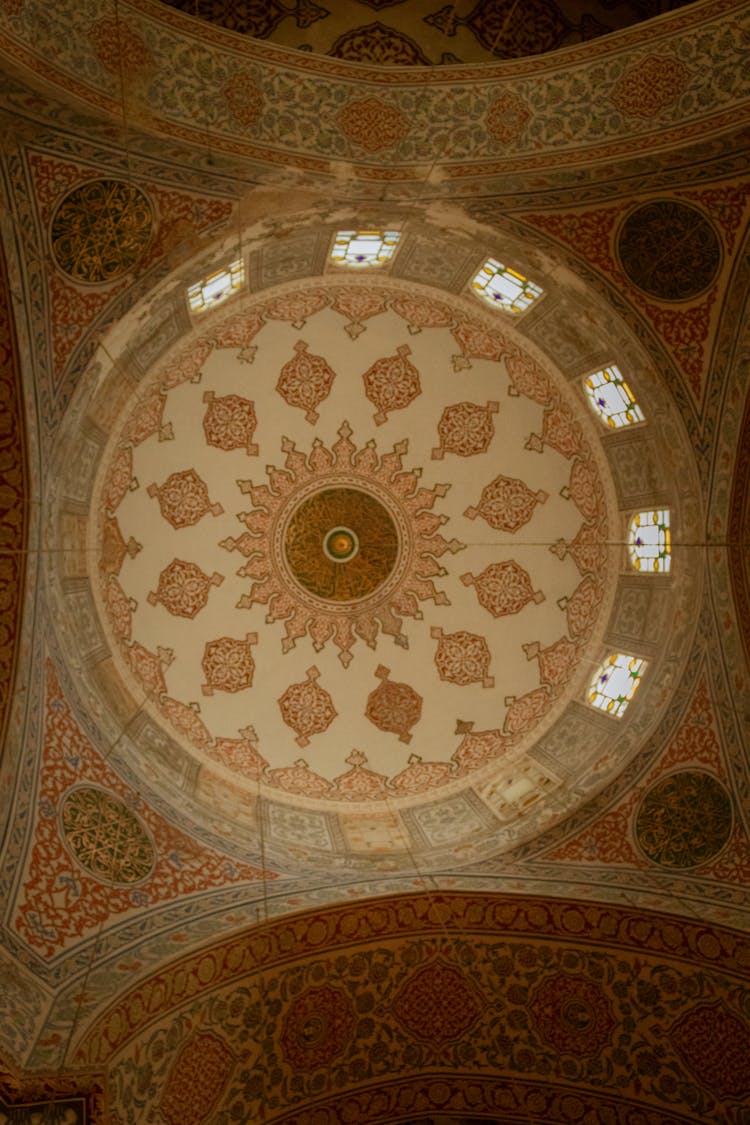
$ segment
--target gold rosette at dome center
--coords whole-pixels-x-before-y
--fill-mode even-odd
[[[399,554],[399,540],[395,524],[384,505],[371,494],[354,488],[337,487],[325,489],[305,499],[293,512],[284,533],[284,550],[287,566],[294,579],[310,593],[322,599],[337,602],[354,602],[374,594],[392,573]]]

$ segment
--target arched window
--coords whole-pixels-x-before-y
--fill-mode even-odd
[[[643,659],[622,654],[612,654],[598,669],[590,684],[588,700],[591,705],[615,717],[621,717],[634,696],[647,663]]]
[[[611,365],[585,378],[584,383],[585,389],[592,407],[606,425],[613,428],[617,428],[644,421],[644,416],[632,392],[615,365]]]
[[[358,268],[382,265],[391,259],[400,238],[400,231],[377,231],[373,230],[355,231],[339,231],[335,237],[330,257],[335,264]]]
[[[228,266],[211,274],[197,282],[188,288],[187,295],[190,311],[194,313],[200,313],[216,306],[231,296],[243,286],[245,277],[243,259],[238,259]]]
[[[542,295],[543,290],[516,270],[506,266],[491,257],[482,267],[472,281],[472,286],[480,296],[494,306],[507,313],[518,314],[525,311],[533,301]]]
[[[670,516],[668,509],[641,512],[632,517],[629,528],[628,539],[628,547],[631,564],[638,571],[652,573],[668,573],[671,565],[671,549]]]

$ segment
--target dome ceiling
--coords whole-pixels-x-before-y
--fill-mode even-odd
[[[120,1125],[365,1120],[673,1120],[743,1122],[749,1056],[747,746],[748,321],[746,3],[706,0],[635,28],[540,56],[425,68],[357,63],[229,31],[154,0],[121,0],[116,10],[80,0],[9,0],[0,7],[4,119],[0,274],[5,542],[0,579],[2,910],[0,952],[0,1116],[59,1115]],[[471,283],[491,255],[535,282],[544,294],[516,317],[480,301]],[[639,691],[620,719],[590,705],[587,684],[614,652],[646,663]],[[639,403],[638,420],[619,429],[602,424],[586,400],[585,377],[617,363]],[[337,231],[399,230],[399,247],[381,270],[346,272],[330,257]],[[669,573],[635,571],[626,548],[637,513],[668,512],[673,546]],[[195,314],[190,287],[230,262],[245,270],[241,291],[210,312]],[[350,4],[382,27],[416,6]],[[521,569],[528,578],[515,612],[496,612]],[[455,7],[457,47],[479,2]],[[286,0],[280,33],[313,6]]]
[[[694,576],[681,570],[656,578],[634,572],[625,547],[632,512],[657,503],[671,508],[674,535],[685,535],[695,514],[682,510],[675,473],[686,465],[677,431],[667,465],[647,421],[622,440],[592,412],[582,378],[596,356],[611,360],[618,329],[579,290],[536,263],[533,273],[544,295],[521,317],[496,312],[457,278],[458,293],[426,286],[403,275],[446,253],[431,227],[406,224],[394,260],[368,273],[327,264],[336,228],[324,225],[270,244],[248,232],[240,272],[259,285],[213,310],[187,317],[186,290],[227,258],[219,247],[173,276],[139,312],[119,323],[106,346],[107,370],[91,363],[60,452],[80,441],[80,409],[96,437],[85,458],[67,458],[54,502],[71,553],[50,580],[59,593],[60,641],[81,666],[82,699],[131,784],[180,817],[211,847],[231,847],[243,863],[404,869],[480,856],[530,837],[622,769],[631,745],[626,730],[651,724],[659,713],[661,659],[679,660]],[[607,717],[587,703],[595,669],[617,651],[647,661],[638,702],[623,719]],[[674,607],[677,627],[649,637],[647,606]],[[467,281],[484,261],[479,243],[460,246]],[[278,279],[294,246],[297,279],[264,286],[264,270]],[[641,381],[637,391],[648,418],[656,400]],[[544,309],[555,310],[561,333],[550,337]],[[555,361],[555,341],[567,358],[565,374]]]
[[[96,502],[101,618],[132,691],[197,761],[218,760],[255,793],[258,781],[279,796],[328,803],[408,801],[477,779],[516,785],[526,749],[571,695],[583,697],[599,647],[610,574],[620,557],[608,548],[613,496],[586,404],[510,328],[488,327],[482,315],[422,294],[371,284],[305,286],[246,303],[172,354],[128,405],[103,462]]]
[[[174,8],[240,34],[349,61],[380,65],[425,65],[470,62],[535,55],[602,36],[682,6],[692,0],[624,0],[616,4],[602,0],[532,0],[520,5],[510,0],[459,0],[445,4],[438,0],[295,0],[290,6],[266,0],[164,0]]]

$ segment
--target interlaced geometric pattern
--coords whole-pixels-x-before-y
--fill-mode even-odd
[[[358,268],[364,267],[381,266],[392,258],[401,234],[395,231],[381,231],[339,231],[336,235],[330,257],[335,264]]]
[[[136,815],[123,803],[103,790],[92,787],[78,787],[68,794],[63,803],[61,817],[63,832],[68,846],[80,864],[102,881],[123,884],[134,883],[146,877],[154,866],[155,856],[153,845]]]
[[[631,565],[638,571],[651,573],[668,573],[671,565],[671,548],[670,515],[668,510],[656,510],[638,513],[631,519],[628,537],[628,547]]]
[[[201,313],[220,304],[243,286],[245,278],[243,259],[237,259],[228,266],[205,277],[188,288],[187,293],[189,308],[192,313]]]
[[[679,301],[693,299],[711,285],[721,264],[722,253],[720,239],[711,222],[696,208],[680,201],[666,199],[651,201],[638,207],[626,219],[619,233],[617,246],[621,263],[630,280],[644,292],[662,301]]]
[[[489,303],[507,313],[518,314],[525,311],[534,301],[542,295],[543,290],[537,285],[512,268],[508,267],[491,257],[482,267],[472,281],[472,286],[479,295]]]
[[[732,830],[732,802],[728,792],[718,779],[701,770],[680,770],[661,779],[647,791],[638,810],[635,829],[639,845],[651,861],[669,868],[687,869],[707,862],[719,853],[729,840]]]
[[[150,204],[141,191],[126,183],[113,180],[92,180],[77,187],[63,199],[52,221],[51,236],[53,253],[59,267],[76,281],[88,283],[104,283],[114,279],[133,267],[142,255],[151,239],[153,220]]]
[[[592,407],[604,423],[612,428],[619,428],[645,420],[643,413],[627,383],[623,379],[618,369],[614,364],[587,377],[584,381],[584,386]]]
[[[611,649],[598,647],[579,687],[571,679],[586,661],[615,553],[606,551],[609,501],[592,448],[599,425],[509,334],[501,315],[460,310],[367,273],[347,282],[331,262],[328,282],[306,281],[268,297],[242,291],[212,313],[192,318],[198,334],[156,367],[147,388],[123,414],[119,444],[102,479],[103,530],[99,598],[127,683],[137,680],[153,719],[193,757],[231,770],[238,788],[249,780],[317,802],[339,802],[355,837],[370,840],[370,829],[347,802],[397,795],[409,799],[454,782],[526,744],[534,728],[568,693],[585,692],[594,669]],[[536,777],[519,799],[492,795],[514,819],[540,791]],[[466,548],[453,531],[473,528],[472,545]],[[332,366],[318,387],[314,361]],[[637,507],[632,504],[620,529],[621,540]],[[396,819],[384,817],[385,837],[389,838]],[[526,439],[531,430],[541,435],[533,450]],[[383,685],[380,662],[393,668]],[[358,428],[341,419],[350,409]],[[356,320],[365,335],[346,330]],[[309,762],[297,755],[310,746]]]
[[[640,679],[647,664],[643,659],[620,654],[613,654],[599,668],[590,685],[588,699],[591,705],[606,712],[614,717],[621,717],[632,699],[640,683]]]

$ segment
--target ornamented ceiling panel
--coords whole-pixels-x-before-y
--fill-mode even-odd
[[[232,31],[302,50],[323,54],[353,62],[393,66],[443,64],[513,58],[542,53],[604,35],[677,8],[692,0],[630,0],[614,5],[603,0],[534,0],[518,6],[510,0],[483,0],[444,4],[437,0],[325,0],[324,4],[307,0],[296,0],[291,6],[265,2],[241,3],[231,0],[165,0],[174,8]]]
[[[747,1002],[748,940],[733,932],[621,908],[540,899],[437,892],[340,907],[288,919],[189,957],[142,981],[100,1015],[74,1047],[76,1065],[109,1065],[112,1106],[123,1125],[136,1125],[157,1109],[173,1125],[210,1121],[215,1125],[260,1118],[299,1125],[309,1121],[413,1122],[429,1111],[514,1122],[526,1120],[647,1122],[652,1125],[713,1120],[742,1125],[749,1077],[750,1017]],[[153,993],[169,999],[170,1020],[150,1014]]]
[[[527,213],[523,220],[583,256],[620,290],[627,289],[633,303],[656,329],[661,340],[670,353],[698,405],[702,401],[709,369],[708,354],[730,276],[728,269],[721,278],[722,257],[731,266],[739,232],[745,228],[750,202],[750,183],[737,181],[702,191],[682,187],[669,198],[658,198],[636,203],[624,201],[601,209],[558,211],[554,214]]]
[[[0,45],[10,58],[119,122],[124,119],[177,141],[205,145],[208,130],[212,152],[298,169],[303,175],[371,180],[396,178],[421,197],[427,171],[435,161],[443,170],[431,187],[435,195],[454,193],[456,183],[513,170],[549,169],[637,154],[642,157],[735,128],[748,107],[747,83],[743,82],[746,5],[733,0],[686,6],[649,26],[647,38],[632,31],[565,50],[558,63],[556,55],[450,68],[372,67],[290,50],[198,22],[154,0],[134,0],[120,4],[117,19],[77,0],[63,0],[51,10],[39,0],[26,0],[0,9]],[[711,53],[711,67],[702,62]]]
[[[485,310],[477,299],[334,271],[329,280],[304,281],[237,297],[226,311],[196,315],[194,332],[151,363],[158,327],[139,317],[133,339],[120,326],[107,350],[126,348],[105,377],[96,364],[88,381],[87,456],[61,465],[59,534],[69,546],[53,579],[64,648],[86,653],[86,694],[127,775],[211,834],[218,829],[245,860],[258,863],[256,830],[262,818],[265,845],[293,862],[406,863],[415,852],[450,862],[496,844],[501,824],[505,845],[581,800],[603,771],[617,773],[625,761],[614,745],[630,722],[653,723],[653,711],[635,706],[624,723],[594,712],[573,756],[534,749],[549,732],[570,723],[569,700],[583,712],[593,669],[614,650],[652,659],[670,648],[676,660],[690,630],[689,592],[699,575],[680,564],[666,582],[633,573],[622,545],[634,505],[671,504],[678,540],[695,524],[695,506],[682,507],[675,469],[687,467],[681,437],[673,430],[669,465],[648,421],[623,435],[611,435],[590,409],[580,380],[605,331],[576,300],[570,305],[590,327],[585,351],[566,352],[568,378],[531,342],[536,307],[519,320]],[[402,274],[432,266],[437,251],[426,228],[419,237],[406,233],[392,268]],[[658,645],[648,634],[646,605],[675,612]],[[317,261],[332,235],[312,231],[298,252]],[[246,268],[258,282],[274,261],[260,249],[251,251]],[[659,693],[658,661],[646,677],[641,700]],[[559,302],[565,290],[558,278],[538,304]],[[170,282],[170,325],[185,293]]]
[[[55,1078],[0,1084],[12,1120],[48,1097],[71,1101],[89,1082],[66,1079],[65,1066],[113,1057],[112,1099],[127,1117],[140,1097],[171,1125],[234,1112],[264,1089],[254,1028],[278,1079],[276,1119],[308,1123],[309,1111],[282,1100],[303,1088],[327,1120],[465,1118],[742,1121],[749,1019],[739,933],[747,920],[747,560],[746,265],[741,258],[748,203],[736,139],[747,112],[745,4],[708,0],[649,25],[547,56],[472,67],[381,68],[399,26],[401,62],[432,47],[397,19],[418,6],[371,1],[346,29],[332,3],[292,4],[264,42],[231,34],[147,0],[118,6],[9,0],[0,10],[0,48],[34,90],[7,76],[2,224],[27,383],[33,492],[29,497],[19,433],[4,434],[3,647],[6,676],[20,662],[3,753],[3,949],[0,958],[0,1044],[7,1055]],[[245,243],[247,276],[257,289],[322,273],[334,213],[378,178],[397,179],[387,199],[419,196],[419,208],[384,214],[407,228],[388,285],[344,283],[342,274],[241,300],[228,315],[195,322],[196,366],[182,355],[189,323],[183,285],[214,266],[214,247],[106,338],[102,329],[229,217],[236,197],[259,224]],[[495,320],[506,343],[493,353],[458,331],[470,305],[418,289],[435,281],[458,293],[486,248],[538,269],[546,297],[509,333]],[[586,706],[567,660],[594,660],[597,638],[646,655],[649,676],[622,726]],[[582,410],[574,381],[614,356],[632,372],[649,424],[606,439]],[[370,899],[412,887],[513,889],[488,942],[471,932],[481,907],[459,917],[415,905],[416,926]],[[673,573],[651,581],[626,569],[626,516],[655,500],[673,509]],[[489,6],[424,3],[429,37],[472,45]],[[337,175],[328,199],[244,192],[277,162],[289,178]],[[426,196],[498,193],[473,212],[488,224],[479,232],[462,211],[432,208],[440,233],[425,233]],[[576,633],[576,592],[605,572],[615,599]],[[602,505],[613,552],[585,564]],[[327,58],[274,45],[275,33],[303,33]],[[362,945],[341,951],[324,906],[340,899],[341,932]],[[530,909],[532,889],[589,900]],[[596,448],[590,492],[573,473]],[[501,221],[511,191],[529,223]],[[535,395],[522,377],[528,355],[541,369]],[[15,388],[5,383],[11,428],[21,426]],[[465,1076],[485,1050],[494,1077]],[[633,912],[588,905],[594,898],[632,902]],[[259,919],[309,908],[310,914],[258,927]],[[503,926],[511,963],[493,963]],[[18,628],[25,557],[29,610]],[[566,246],[576,276],[561,284]],[[505,614],[509,588],[523,604]]]
[[[39,777],[40,814],[14,902],[13,928],[24,944],[48,960],[104,927],[137,916],[139,911],[225,885],[274,877],[273,873],[243,864],[230,864],[223,855],[197,845],[192,838],[161,817],[116,777],[86,740],[66,704],[51,662],[47,670],[45,754]]]
[[[595,652],[616,558],[606,547],[612,522],[593,423],[581,401],[506,330],[493,331],[445,304],[372,287],[308,288],[247,306],[172,356],[129,406],[103,461],[94,541],[99,552],[98,596],[101,617],[132,693],[200,760],[206,755],[283,793],[336,803],[416,797],[507,761],[513,762],[570,693],[583,695],[588,674],[584,653]]]

